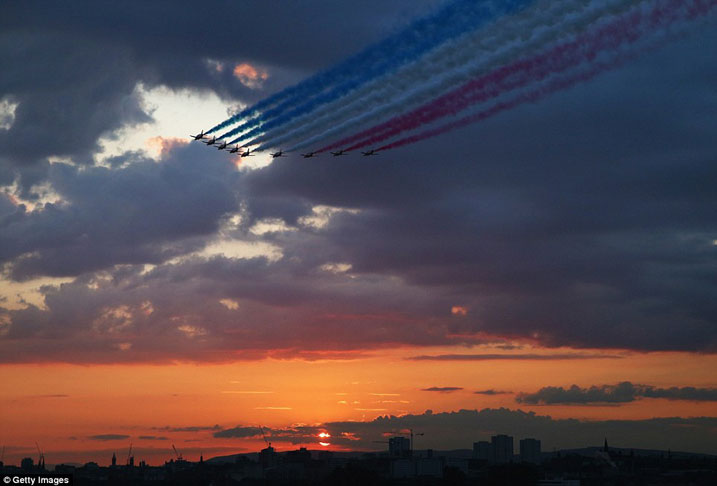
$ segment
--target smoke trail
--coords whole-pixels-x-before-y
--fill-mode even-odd
[[[338,64],[279,92],[234,115],[206,132],[210,134],[234,124],[246,118],[254,118],[265,110],[279,103],[294,100],[323,88],[335,81],[342,75],[349,76],[359,66],[377,56],[381,56],[385,50],[399,49],[403,43],[410,40],[412,32],[419,34],[426,29],[426,24],[432,24],[440,20],[441,16],[451,9],[456,7],[458,3],[466,3],[457,0],[432,15],[418,20],[402,31],[368,47]]]
[[[445,116],[456,114],[476,103],[483,102],[534,82],[540,81],[552,73],[558,73],[593,58],[601,51],[607,49],[615,49],[631,35],[630,27],[636,27],[640,19],[636,11],[618,21],[578,37],[572,41],[555,47],[546,53],[505,66],[485,76],[479,78],[407,114],[395,118],[372,129],[369,137],[351,146],[346,150],[352,150],[385,140],[400,133],[434,121]]]
[[[205,133],[210,134],[234,124],[245,118],[250,118],[258,115],[271,106],[284,102],[301,98],[324,88],[340,80],[342,76],[348,78],[356,74],[365,63],[384,56],[386,52],[398,51],[411,48],[412,37],[427,37],[442,22],[454,20],[456,10],[467,4],[469,0],[453,0],[450,4],[430,15],[416,21],[401,31],[368,47],[338,64],[281,91],[265,99],[220,123]]]
[[[263,148],[298,138],[307,133],[323,129],[321,133],[301,142],[289,150],[298,150],[342,133],[355,126],[377,121],[400,108],[409,109],[427,101],[482,73],[520,57],[527,55],[546,45],[579,32],[606,15],[616,15],[634,6],[634,0],[615,0],[611,2],[593,2],[588,4],[583,0],[576,0],[555,6],[555,2],[540,4],[522,12],[521,16],[532,14],[529,19],[503,18],[485,32],[486,36],[474,36],[466,42],[454,48],[450,56],[436,51],[437,61],[429,60],[416,63],[393,79],[383,80],[383,86],[377,86],[362,99],[351,96],[339,100],[344,109],[324,108],[325,115],[311,123],[300,124],[297,129],[277,138],[273,132],[262,137],[257,141],[264,142]],[[352,140],[345,139],[330,146],[318,150],[323,151],[360,139],[358,135]],[[440,72],[437,76],[431,71]]]
[[[456,113],[474,104],[488,99],[531,82],[542,79],[552,72],[559,72],[578,62],[588,61],[602,50],[618,47],[619,43],[634,41],[637,27],[646,28],[653,27],[648,14],[641,14],[639,7],[634,13],[624,16],[616,22],[593,30],[578,37],[572,42],[561,44],[541,55],[506,66],[486,76],[482,76],[447,94],[407,114],[399,116],[328,147],[343,146],[350,141],[364,140],[348,148],[349,150],[382,141],[403,131],[411,129],[445,116]],[[636,21],[634,28],[629,24]]]
[[[379,94],[390,89],[395,91],[397,83],[405,84],[411,80],[426,80],[429,69],[434,72],[443,70],[452,63],[451,59],[467,55],[466,51],[481,42],[487,37],[499,33],[505,38],[507,28],[515,24],[504,25],[506,17],[501,17],[484,29],[477,29],[445,42],[431,50],[417,62],[409,63],[397,70],[375,78],[344,96],[323,105],[319,110],[302,115],[257,139],[256,142],[276,146],[284,140],[294,138],[303,133],[314,132],[334,120],[341,119],[351,115],[351,111],[366,110],[366,105],[378,97],[385,98],[387,94]],[[532,6],[508,18],[524,17],[533,18],[530,14],[536,7]],[[548,0],[538,0],[545,7],[550,8],[556,2]],[[273,144],[274,138],[286,136]],[[583,0],[570,0],[574,3]],[[474,57],[471,52],[470,57]]]
[[[496,18],[519,10],[530,4],[533,0],[485,0],[478,2],[474,0],[457,0],[433,16],[419,21],[391,40],[382,42],[381,49],[370,48],[357,56],[341,63],[337,68],[328,71],[334,73],[329,75],[325,72],[315,77],[321,81],[310,78],[306,82],[305,89],[298,90],[293,97],[239,126],[219,136],[220,139],[247,132],[230,143],[239,142],[258,135],[264,131],[280,125],[323,104],[330,102],[361,86],[377,76],[381,76],[417,59],[438,45],[479,27]],[[290,110],[295,103],[304,101],[298,106]]]
[[[635,58],[644,51],[658,46],[669,39],[670,33],[665,28],[675,23],[693,20],[697,17],[707,15],[717,4],[717,0],[696,0],[689,2],[677,0],[663,2],[648,12],[648,23],[650,27],[663,27],[663,30],[658,32],[644,41],[645,45],[638,49],[622,53],[614,52],[612,60],[592,63],[587,68],[553,80],[535,90],[522,93],[507,101],[500,102],[487,109],[432,129],[394,141],[375,150],[386,150],[425,140],[462,127],[481,121],[499,113],[529,102],[534,102],[548,95],[591,79],[604,72],[620,66],[626,62]],[[641,39],[635,37],[628,42],[633,43]]]

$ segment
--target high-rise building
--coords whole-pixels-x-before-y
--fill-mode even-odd
[[[520,452],[520,457],[522,462],[527,462],[535,464],[539,464],[541,461],[541,441],[536,439],[530,438],[527,438],[520,440],[519,444]]]
[[[490,442],[486,441],[481,441],[473,443],[473,458],[481,460],[491,461],[493,458],[492,446]]]
[[[407,437],[397,436],[395,437],[389,438],[389,456],[394,457],[410,457],[411,446],[410,445],[410,441]]]
[[[311,461],[311,452],[304,447],[302,447],[298,450],[290,451],[285,452],[285,461],[291,463],[307,463]]]
[[[514,452],[513,441],[513,437],[501,434],[490,437],[493,455],[493,461],[497,463],[506,463],[512,461]]]

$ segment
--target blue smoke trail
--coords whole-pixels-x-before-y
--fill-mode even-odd
[[[453,38],[475,29],[497,17],[512,13],[531,3],[533,0],[456,0],[433,15],[416,22],[402,32],[372,46],[331,68],[287,89],[293,91],[282,103],[224,134],[220,138],[226,138],[254,128],[234,141],[241,141],[253,137],[266,130],[276,127],[301,114],[309,112],[318,106],[338,98],[378,76],[384,75],[420,57],[435,47]],[[313,95],[315,96],[292,110],[286,112],[291,106]],[[270,104],[269,100],[279,96],[283,92],[259,103],[265,105]],[[231,118],[238,122],[240,114]],[[326,86],[335,86],[324,93]],[[266,126],[258,128],[263,122]],[[234,122],[225,123],[225,127]]]

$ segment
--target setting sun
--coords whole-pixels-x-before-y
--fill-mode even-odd
[[[319,441],[320,446],[326,447],[331,445],[330,442],[326,441],[332,436],[328,433],[326,432],[322,432],[318,434],[319,439],[320,438],[325,440]]]

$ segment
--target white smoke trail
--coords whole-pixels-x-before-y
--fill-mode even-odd
[[[540,81],[513,91],[503,93],[491,103],[476,110],[477,105],[471,108],[470,113],[440,126],[436,126],[378,147],[377,150],[387,150],[429,139],[455,129],[484,120],[499,113],[513,108],[525,103],[535,102],[553,93],[570,87],[578,83],[587,81],[604,72],[620,66],[645,52],[659,47],[685,33],[687,28],[700,21],[706,21],[713,14],[717,4],[717,0],[647,0],[637,4],[631,11],[640,11],[641,17],[632,17],[638,19],[632,31],[615,40],[619,45],[586,55],[582,62],[565,71],[554,74]]]
[[[488,27],[476,30],[441,45],[431,51],[425,56],[398,71],[395,75],[383,77],[375,80],[363,88],[352,92],[329,105],[257,138],[259,141],[272,143],[274,138],[293,132],[290,136],[295,138],[301,134],[323,130],[335,125],[339,121],[355,116],[374,106],[381,104],[430,79],[435,78],[436,72],[446,75],[472,61],[476,61],[476,52],[494,52],[510,42],[525,40],[528,34],[550,23],[550,19],[561,19],[570,14],[586,8],[594,8],[604,2],[590,2],[590,0],[570,0],[561,2],[542,0],[535,6],[527,8],[512,16],[501,17]],[[614,3],[618,0],[610,0],[607,4]]]
[[[340,119],[341,115],[348,112],[350,116],[354,116],[356,110],[362,110],[361,105],[371,99],[389,98],[390,93],[384,93],[387,89],[394,91],[417,80],[422,81],[435,74],[436,70],[460,63],[460,56],[474,58],[474,53],[468,51],[478,48],[493,36],[501,38],[518,38],[523,30],[531,28],[531,24],[539,24],[535,19],[534,7],[530,7],[515,14],[498,18],[491,25],[477,29],[442,43],[422,57],[401,68],[397,71],[378,78],[340,98],[256,138],[253,142],[271,143],[270,138],[280,137],[301,127],[303,133],[330,126],[333,120]],[[540,0],[538,3],[541,11],[567,9],[567,3],[579,4],[590,0],[571,0],[560,4],[552,0]]]
[[[612,5],[607,11],[597,12],[589,18],[583,18],[579,25],[573,24],[571,29],[563,28],[562,31],[568,31],[569,35],[559,35],[542,45],[536,44],[536,48],[527,50],[514,57],[507,55],[503,56],[504,62],[498,62],[495,68],[499,69],[521,59],[526,59],[576,38],[587,28],[595,28],[609,23],[626,12],[631,11],[650,0],[631,0]],[[320,149],[324,150],[339,145],[344,147],[348,144],[355,145],[356,141],[369,137],[374,138],[385,130],[391,130],[391,127],[384,127],[385,123],[376,124],[376,117],[371,120],[372,127],[368,129],[338,141],[331,145]],[[493,70],[486,70],[467,77],[458,87],[487,75],[491,72],[497,72]],[[446,91],[420,100],[421,104],[415,109],[420,110],[424,106],[441,97]],[[509,82],[503,89],[512,89]],[[307,144],[314,143],[314,140],[308,140]],[[413,110],[404,110],[409,114]],[[373,112],[365,116],[375,115]],[[455,87],[447,91],[452,92]]]
[[[592,2],[588,0],[571,0],[557,4],[550,2],[541,3],[512,18],[500,19],[494,26],[479,33],[475,33],[465,42],[444,46],[433,52],[428,61],[424,59],[402,70],[399,75],[383,81],[383,87],[376,89],[375,85],[367,97],[364,93],[353,93],[339,101],[343,108],[337,109],[334,105],[320,111],[325,114],[313,114],[317,119],[277,138],[271,133],[264,136],[264,147],[299,138],[307,133],[315,133],[321,129],[325,131],[291,148],[297,150],[342,133],[354,127],[379,120],[386,115],[411,108],[440,95],[478,75],[519,57],[526,55],[560,39],[581,31],[601,18],[618,14],[639,2],[632,0],[613,0],[602,2]],[[436,77],[435,71],[442,73]]]
[[[313,111],[323,105],[343,96],[378,77],[384,76],[421,57],[438,45],[489,23],[502,16],[517,12],[532,4],[534,0],[448,0],[444,5],[432,14],[414,22],[397,34],[369,47],[357,54],[287,90],[291,95],[284,96],[283,92],[276,95],[287,99],[279,103],[272,102],[273,97],[259,103],[271,108],[265,110],[254,108],[248,111],[259,114],[217,137],[223,139],[242,133],[235,141],[245,140],[257,137],[268,130],[279,127],[299,116]],[[245,114],[241,113],[215,127],[210,132],[226,127],[242,120]]]

